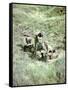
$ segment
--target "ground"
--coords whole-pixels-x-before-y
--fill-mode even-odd
[[[30,85],[48,84],[63,83],[65,83],[65,7],[59,6],[61,7],[53,6],[45,6],[31,5],[13,4],[13,86]],[[48,62],[40,61],[38,59],[30,57],[30,53],[28,52],[24,52],[22,47],[23,45],[23,34],[26,33],[33,37],[34,37],[34,33],[38,31],[41,31],[43,33],[44,37],[44,41],[48,41],[48,44],[52,46],[53,47],[57,48],[59,56],[55,59],[52,59],[50,62],[48,59]]]

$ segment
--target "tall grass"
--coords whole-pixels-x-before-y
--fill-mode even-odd
[[[64,83],[65,81],[65,64],[64,45],[63,41],[66,39],[64,39],[65,35],[65,9],[64,7],[50,6],[41,6],[29,5],[25,5],[13,4],[13,84],[14,86],[29,85],[47,84]],[[29,57],[29,53],[28,52],[24,52],[22,48],[23,42],[23,32],[29,33],[30,35],[35,33],[37,31],[42,31],[44,35],[44,41],[48,41],[50,45],[52,45],[54,47],[60,47],[59,52],[59,57],[55,59],[57,60],[52,60],[49,62],[38,61],[36,58],[33,58]],[[61,11],[62,9],[62,13]],[[52,62],[53,61],[55,62]]]

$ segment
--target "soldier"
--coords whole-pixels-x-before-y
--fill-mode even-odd
[[[35,35],[35,52],[36,56],[40,59],[40,58],[44,58],[46,56],[47,50],[47,49],[44,42],[43,41],[43,35],[40,31],[39,33]]]
[[[33,41],[32,37],[31,37],[27,35],[27,36],[24,37],[24,51],[28,51],[31,52],[34,50],[33,47]]]
[[[53,49],[53,53],[52,58],[55,59],[58,57],[58,53],[56,49]]]
[[[49,48],[48,53],[48,59],[52,60],[50,59],[56,59],[58,56],[56,49]]]

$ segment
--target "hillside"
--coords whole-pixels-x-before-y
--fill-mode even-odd
[[[64,83],[65,81],[65,7],[49,6],[33,5],[27,5],[17,4],[13,4],[13,86],[30,85],[47,84]],[[55,59],[57,60],[51,60],[51,62],[46,62],[40,61],[35,58],[32,58],[30,57],[28,52],[24,52],[22,48],[23,42],[23,33],[26,33],[31,35],[32,37],[34,33],[38,31],[41,31],[43,33],[44,37],[44,41],[48,41],[48,44],[52,46],[52,47],[56,47],[58,50],[58,54],[59,54],[58,58]]]

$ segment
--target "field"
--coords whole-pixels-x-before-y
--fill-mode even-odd
[[[61,83],[65,83],[65,7],[59,6],[61,7],[53,6],[47,6],[31,5],[13,4],[13,86],[31,85],[48,84],[54,84]],[[24,52],[22,48],[23,44],[23,33],[26,33],[31,35],[32,37],[35,32],[36,32],[39,31],[43,32],[45,42],[46,41],[48,41],[48,44],[52,46],[52,47],[56,47],[58,51],[58,58],[54,59],[49,62],[39,61],[39,60],[35,58],[32,58],[28,55],[31,53],[25,52]]]

